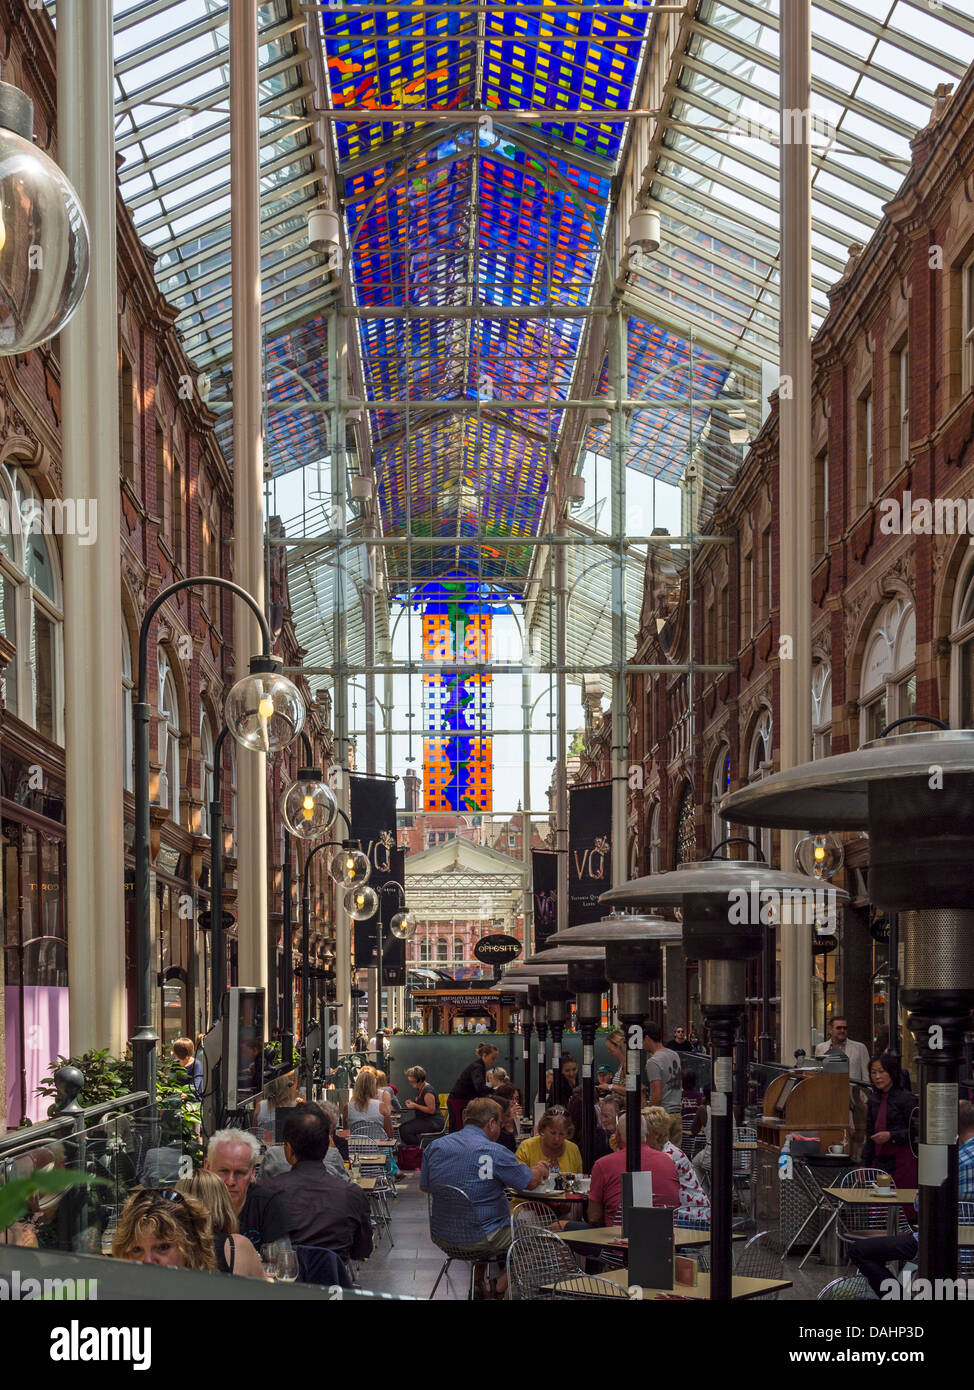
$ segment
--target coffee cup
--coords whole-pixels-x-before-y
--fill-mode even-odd
[[[836,1144],[830,1146],[829,1151],[830,1154],[836,1156],[840,1156],[844,1155],[845,1151],[842,1145]]]
[[[889,1189],[892,1185],[892,1179],[890,1175],[886,1173],[879,1173],[876,1178],[876,1187],[880,1189]]]

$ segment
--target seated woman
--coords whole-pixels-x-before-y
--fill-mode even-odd
[[[394,1138],[391,1103],[387,1092],[379,1093],[378,1074],[372,1067],[363,1067],[357,1074],[353,1090],[346,1107],[347,1125],[353,1136],[357,1125],[368,1123],[382,1125],[388,1138]]]
[[[399,1136],[402,1144],[417,1145],[423,1134],[440,1133],[444,1127],[444,1118],[439,1109],[437,1094],[428,1083],[425,1069],[420,1066],[414,1066],[406,1070],[406,1077],[416,1093],[415,1098],[404,1101],[405,1109],[412,1115],[400,1125]]]
[[[258,1107],[255,1122],[257,1137],[266,1145],[273,1145],[275,1141],[276,1114],[277,1110],[294,1108],[297,1103],[297,1090],[298,1080],[297,1073],[293,1071],[287,1074],[276,1077],[265,1085],[262,1099]]]
[[[266,1279],[258,1254],[248,1238],[239,1233],[239,1224],[227,1187],[216,1175],[206,1170],[197,1169],[190,1178],[179,1181],[176,1185],[174,1191],[196,1200],[206,1209],[212,1225],[212,1242],[218,1270],[224,1273],[234,1273],[247,1277]]]
[[[518,1161],[530,1167],[542,1162],[548,1163],[550,1169],[556,1169],[562,1172],[581,1174],[583,1170],[580,1150],[571,1140],[575,1129],[566,1115],[546,1111],[538,1122],[538,1134],[522,1142],[515,1152]]]
[[[518,1090],[512,1083],[506,1083],[497,1087],[492,1093],[491,1098],[501,1106],[503,1113],[500,1133],[496,1141],[513,1152],[517,1150],[519,1142],[519,1118],[521,1113]]]
[[[124,1205],[112,1241],[112,1254],[114,1258],[155,1265],[215,1272],[218,1267],[213,1241],[212,1223],[206,1208],[196,1199],[171,1189],[142,1189],[132,1194]]]
[[[566,1052],[561,1055],[561,1068],[559,1073],[553,1074],[547,1095],[546,1104],[549,1108],[553,1106],[567,1106],[578,1083],[578,1063],[571,1053]]]
[[[340,1125],[339,1107],[332,1102],[322,1101],[319,1106],[328,1116],[330,1123],[328,1153],[323,1161],[326,1169],[344,1181],[351,1181],[351,1176],[345,1166],[347,1159],[347,1141],[342,1141],[346,1146],[343,1154],[341,1145],[336,1139],[336,1132]]]
[[[709,1219],[711,1206],[709,1197],[704,1190],[691,1162],[682,1151],[669,1140],[669,1115],[661,1106],[648,1107],[644,1113],[647,1124],[647,1142],[650,1147],[665,1154],[673,1161],[679,1179],[680,1195],[679,1215],[696,1218]]]
[[[392,1113],[396,1115],[401,1113],[402,1107],[398,1097],[397,1089],[389,1083],[387,1073],[381,1070],[377,1070],[377,1086],[380,1099],[383,1094],[388,1096]]]

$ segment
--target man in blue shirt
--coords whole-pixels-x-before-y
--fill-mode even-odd
[[[865,1237],[849,1243],[848,1250],[849,1257],[868,1281],[877,1298],[883,1298],[883,1285],[890,1277],[887,1260],[910,1261],[916,1259],[917,1237],[915,1230],[892,1237]],[[958,1203],[974,1203],[974,1104],[967,1100],[962,1100],[959,1105],[958,1124]],[[960,1224],[974,1224],[968,1220]]]
[[[444,1185],[461,1189],[474,1203],[476,1219],[472,1215],[469,1230],[456,1230],[451,1222],[450,1230],[437,1231],[437,1206],[434,1198],[431,1214],[431,1235],[440,1234],[445,1243],[467,1249],[490,1250],[502,1256],[510,1244],[510,1211],[506,1187],[521,1192],[531,1190],[546,1180],[549,1173],[548,1164],[540,1162],[532,1167],[519,1163],[511,1152],[498,1142],[502,1123],[502,1108],[490,1098],[482,1097],[469,1101],[463,1112],[463,1128],[455,1133],[442,1136],[426,1146],[423,1153],[420,1186],[424,1192]],[[506,1286],[506,1274],[497,1281],[496,1293],[501,1294]]]

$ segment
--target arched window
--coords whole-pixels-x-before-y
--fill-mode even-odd
[[[439,938],[436,943],[436,958],[437,962],[444,963],[448,961],[448,944],[445,938]]]
[[[122,706],[122,720],[123,788],[131,792],[134,788],[133,704],[133,692],[134,684],[132,666],[131,647],[127,625],[123,618],[121,629]]]
[[[696,858],[696,838],[694,798],[692,787],[686,782],[678,807],[676,849],[675,860],[677,864],[693,862]]]
[[[201,714],[200,741],[201,785],[201,797],[200,832],[204,835],[210,835],[210,804],[213,800],[214,784],[214,741],[208,717],[204,710]]]
[[[832,690],[830,663],[823,661],[817,661],[813,663],[812,678],[812,759],[829,756],[831,752]]]
[[[715,761],[711,787],[711,849],[732,835],[730,822],[722,818],[718,810],[721,799],[730,791],[731,765],[729,747],[725,744],[721,748]]]
[[[453,944],[453,957],[455,964],[464,961],[464,947],[462,939],[455,937]]]
[[[860,740],[864,742],[877,738],[888,723],[915,712],[916,704],[915,658],[916,654],[915,615],[912,603],[904,597],[898,595],[887,603],[879,615],[865,645],[860,678]]]
[[[649,842],[648,846],[649,868],[649,873],[658,873],[660,869],[660,804],[658,800],[653,806],[649,824]]]
[[[951,722],[953,727],[967,729],[974,727],[974,644],[974,556],[962,572],[956,591],[952,618],[950,639],[952,650],[951,675]]]
[[[750,740],[748,759],[748,781],[753,782],[769,774],[773,767],[772,732],[772,716],[770,710],[764,709],[759,716]],[[761,852],[765,862],[771,865],[773,850],[773,833],[771,829],[752,830],[748,832],[749,838],[757,840],[761,847]],[[749,853],[749,857],[757,857],[753,849]]]
[[[60,563],[53,543],[44,535],[45,521],[42,499],[25,475],[15,468],[0,467],[0,497],[4,524],[0,526],[0,630],[16,651],[5,669],[5,703],[12,713],[52,742],[63,742],[62,607]]]
[[[159,661],[159,683],[158,760],[160,765],[159,784],[159,805],[169,809],[171,819],[178,822],[180,809],[180,734],[178,704],[174,678],[164,653],[160,652]]]

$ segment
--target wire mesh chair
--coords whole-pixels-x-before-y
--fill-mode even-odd
[[[824,1286],[816,1296],[816,1301],[842,1301],[865,1300],[871,1298],[871,1290],[867,1280],[861,1275],[839,1277]]]
[[[552,1286],[565,1277],[585,1274],[569,1247],[555,1232],[529,1227],[521,1232],[509,1248],[507,1256],[507,1268],[510,1289],[521,1300],[552,1300]]]
[[[878,1204],[874,1206],[842,1204],[838,1218],[838,1231],[842,1239],[854,1239],[864,1231],[888,1231],[889,1204]],[[877,1176],[888,1177],[885,1170],[873,1167],[852,1169],[843,1175],[838,1184],[839,1188],[867,1189],[875,1183]],[[901,1209],[897,1208],[897,1229],[903,1233],[911,1228]]]
[[[380,1236],[385,1230],[393,1246],[388,1198],[397,1195],[394,1186],[388,1179],[385,1154],[376,1155],[376,1139],[386,1138],[384,1127],[380,1124],[372,1121],[361,1121],[354,1124],[350,1130],[348,1144],[350,1160],[359,1159],[362,1177],[374,1179],[374,1187],[369,1195],[371,1204],[378,1219],[377,1226]]]
[[[974,1247],[961,1245],[958,1251],[958,1275],[969,1275],[974,1274]],[[969,1227],[974,1226],[974,1202],[968,1201],[960,1201],[958,1205],[958,1227]]]
[[[811,1166],[799,1159],[792,1162],[792,1180],[801,1187],[811,1207],[802,1224],[792,1237],[784,1252],[784,1256],[789,1255],[792,1249],[799,1241],[804,1232],[817,1216],[828,1214],[828,1218],[813,1239],[810,1247],[800,1262],[799,1269],[803,1267],[840,1215],[841,1203],[822,1186]]]
[[[445,1185],[430,1188],[428,1206],[431,1241],[447,1256],[429,1296],[432,1301],[440,1281],[454,1259],[470,1264],[470,1279],[469,1298],[473,1298],[474,1293],[476,1265],[486,1263],[497,1263],[500,1257],[497,1249],[489,1244],[490,1238],[481,1221],[475,1205],[469,1196],[459,1188]]]
[[[551,1209],[544,1204],[531,1201],[524,1201],[515,1208],[511,1215],[512,1239],[516,1237],[524,1228],[540,1228],[547,1229],[552,1225],[553,1217]]]
[[[766,1242],[770,1232],[764,1231],[753,1236],[740,1250],[736,1258],[733,1272],[735,1277],[747,1277],[765,1279],[780,1279],[782,1275],[782,1258]],[[759,1301],[777,1300],[780,1291],[776,1290],[758,1296]]]
[[[582,1274],[559,1280],[555,1283],[551,1297],[557,1300],[623,1299],[628,1301],[628,1293],[622,1286],[607,1279],[592,1275]]]

